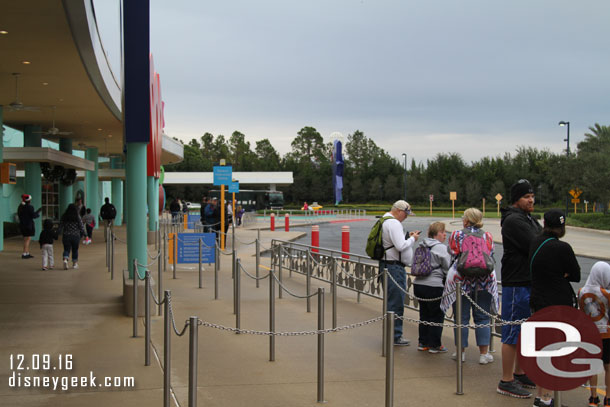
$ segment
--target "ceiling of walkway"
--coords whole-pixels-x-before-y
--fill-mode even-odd
[[[20,0],[20,1],[0,1],[0,103],[3,107],[4,124],[20,129],[27,125],[38,125],[45,131],[52,127],[53,115],[53,106],[55,106],[55,125],[60,131],[73,133],[64,137],[73,139],[73,148],[98,147],[100,155],[122,153],[122,124],[117,115],[116,103],[113,111],[108,97],[104,98],[99,86],[99,80],[92,71],[85,68],[87,56],[80,53],[73,36],[74,24],[69,24],[64,4],[74,7],[77,15],[85,10],[90,0]],[[27,106],[40,107],[39,111],[13,111],[7,106],[16,101],[15,73],[19,73],[19,101]],[[47,139],[57,141],[59,136],[42,135]]]

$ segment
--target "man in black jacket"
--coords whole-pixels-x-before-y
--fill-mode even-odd
[[[501,229],[503,248],[504,252],[501,260],[502,302],[502,319],[508,321],[521,320],[530,316],[530,310],[529,306],[531,287],[531,280],[528,261],[530,245],[541,230],[539,223],[529,215],[534,211],[534,191],[529,181],[522,179],[511,186],[510,195],[511,206],[502,210]],[[528,398],[532,395],[526,388],[535,388],[535,384],[525,375],[518,362],[517,353],[517,342],[520,332],[520,325],[504,325],[502,329],[502,362],[503,374],[497,388],[497,393],[519,398]]]
[[[114,205],[109,202],[109,198],[105,196],[105,204],[101,206],[100,212],[100,216],[104,223],[104,231],[105,241],[107,241],[107,236],[108,228],[112,228],[112,225],[116,216],[116,209]]]

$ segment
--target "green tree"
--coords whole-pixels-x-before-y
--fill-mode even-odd
[[[292,141],[291,145],[294,155],[300,160],[307,160],[311,162],[314,161],[323,160],[325,155],[325,148],[323,138],[315,128],[306,126],[297,132],[298,136]]]
[[[603,204],[606,215],[610,201],[610,127],[596,123],[593,127],[589,127],[592,133],[585,133],[585,139],[577,145],[578,150],[577,157],[578,166],[580,170],[582,186],[584,195]]]
[[[255,153],[257,161],[256,164],[256,169],[262,171],[280,171],[281,167],[281,163],[280,156],[271,143],[268,139],[264,139],[256,142]]]

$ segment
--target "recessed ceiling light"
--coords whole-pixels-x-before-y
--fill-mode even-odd
[[[102,131],[102,128],[99,128],[96,130],[101,131]]]
[[[112,138],[112,134],[110,134],[109,133],[108,138]]]
[[[30,65],[32,63],[29,61],[25,60],[21,62],[23,63],[22,64],[26,65]]]
[[[62,102],[65,100],[62,98],[57,99],[60,101],[58,102]]]
[[[8,34],[8,31],[4,30],[0,30],[0,35],[4,35]]]
[[[42,82],[43,87],[44,86],[46,86],[50,83],[46,82]]]

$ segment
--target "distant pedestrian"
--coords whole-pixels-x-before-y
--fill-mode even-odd
[[[87,207],[85,216],[82,217],[82,221],[85,226],[87,235],[83,243],[87,245],[91,244],[92,240],[92,236],[93,230],[96,224],[95,219],[96,218],[92,215],[90,207],[89,209]]]
[[[420,231],[410,232],[407,238],[403,229],[402,224],[412,212],[409,204],[403,200],[398,200],[393,205],[389,212],[385,213],[383,217],[390,217],[382,223],[382,241],[385,252],[384,258],[380,262],[380,271],[387,269],[388,275],[388,296],[387,309],[394,312],[396,316],[402,317],[404,313],[404,305],[406,286],[406,276],[405,265],[411,266],[413,255],[413,247],[415,242],[419,237]],[[403,326],[402,319],[396,319],[394,329],[394,345],[401,346],[408,346],[411,342],[403,336]]]
[[[242,222],[242,218],[245,211],[241,205],[237,207],[237,211],[236,216],[237,226],[241,226]]]
[[[71,251],[72,254],[73,269],[78,269],[78,254],[80,238],[86,236],[86,232],[82,220],[79,215],[77,207],[73,204],[70,204],[62,216],[60,221],[59,232],[62,236],[62,242],[64,246],[63,257],[63,266],[66,271],[68,268],[68,262]]]
[[[43,229],[40,234],[39,239],[39,243],[41,248],[42,254],[42,269],[43,271],[54,268],[54,249],[53,245],[54,241],[58,239],[58,235],[56,230],[54,229],[54,225],[52,219],[46,218],[43,223]]]
[[[462,295],[461,324],[469,324],[471,313],[475,325],[485,325],[475,329],[476,342],[479,349],[479,364],[487,364],[493,362],[494,358],[489,352],[489,348],[491,336],[490,317],[491,312],[497,313],[499,309],[499,301],[497,281],[493,259],[494,244],[492,235],[482,229],[483,225],[483,214],[476,208],[467,208],[462,218],[463,229],[454,231],[449,240],[449,251],[454,260],[446,281],[441,308],[446,311],[451,305],[455,316],[457,292],[455,293],[457,282],[461,282],[464,295]],[[458,269],[462,263],[469,263],[465,256],[470,256],[466,251],[475,252],[474,247],[481,253],[478,259],[488,263],[484,268],[482,264],[478,264],[481,276],[467,276],[466,269],[461,273]],[[455,342],[457,347],[457,335],[461,334],[462,350],[462,361],[465,361],[465,349],[468,345],[469,328],[461,328],[458,334],[458,329],[454,329]],[[452,358],[457,359],[457,349]],[[470,297],[474,303],[474,305],[466,296]],[[470,249],[465,248],[470,244]]]
[[[179,217],[182,207],[181,209],[180,199],[176,198],[170,203],[170,207],[169,207],[172,218],[172,222],[175,224],[179,222]]]
[[[558,305],[577,307],[577,299],[570,282],[580,282],[580,267],[572,248],[568,243],[558,240],[565,235],[565,212],[559,209],[551,209],[544,214],[544,227],[541,234],[534,239],[530,246],[528,262],[532,278],[532,287],[530,299],[530,307],[533,313],[549,306]],[[536,398],[534,404],[542,407],[551,405],[553,401],[550,391],[538,386]]]
[[[32,195],[26,194],[22,194],[22,201],[19,206],[17,212],[19,220],[20,230],[23,237],[23,248],[22,259],[26,259],[33,258],[29,251],[31,239],[35,234],[35,228],[34,219],[39,217],[39,214],[42,208],[35,210],[31,204]]]
[[[200,213],[200,222],[203,226],[203,230],[205,234],[207,228],[205,214],[205,208],[207,204],[208,198],[204,195],[201,202]]]
[[[108,197],[106,196],[104,205],[100,209],[100,216],[103,221],[104,225],[104,236],[106,242],[108,234],[108,229],[112,230],[112,227],[117,214],[115,206],[111,203]]]
[[[529,251],[532,242],[541,231],[541,226],[531,215],[534,209],[534,191],[529,181],[522,179],[511,186],[510,193],[510,200],[511,206],[502,209],[501,229],[503,248],[504,252],[501,260],[502,302],[501,318],[506,321],[515,321],[527,318],[531,315],[530,308],[531,278],[528,261]],[[502,330],[502,376],[496,391],[501,394],[519,398],[528,398],[533,395],[526,389],[532,389],[536,386],[525,374],[521,368],[517,356],[517,343],[520,333],[520,325],[503,325]]]
[[[605,373],[605,390],[610,389],[610,317],[609,313],[610,309],[610,266],[607,262],[598,261],[592,267],[584,287],[580,289],[578,294],[579,302],[579,309],[589,316],[597,326],[602,340],[602,354],[601,358],[603,362]],[[597,392],[597,386],[598,382],[597,375],[590,377],[590,397],[588,403],[589,406],[597,406],[600,402]],[[610,406],[610,398],[606,393],[604,400],[603,406]]]
[[[413,280],[415,297],[425,299],[434,299],[434,301],[419,301],[420,320],[440,324],[444,323],[444,313],[440,307],[444,284],[451,262],[451,258],[444,243],[446,239],[445,223],[441,222],[433,222],[428,229],[428,235],[416,250],[429,251],[430,267],[430,275],[417,277]],[[448,350],[441,344],[441,340],[443,327],[419,323],[419,331],[418,350],[433,353],[442,353]]]

